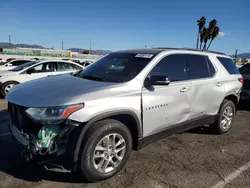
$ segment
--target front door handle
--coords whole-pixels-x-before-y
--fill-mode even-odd
[[[179,91],[183,93],[189,91],[189,89],[184,87],[185,88],[183,88]]]
[[[221,83],[217,83],[216,86],[219,87],[223,85]]]

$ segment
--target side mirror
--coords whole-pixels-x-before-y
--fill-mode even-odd
[[[168,77],[167,76],[163,76],[153,75],[145,79],[144,85],[145,87],[149,87],[155,85],[169,85],[170,83],[170,81]]]
[[[29,74],[35,73],[37,71],[33,68],[31,68],[27,70],[26,73]]]

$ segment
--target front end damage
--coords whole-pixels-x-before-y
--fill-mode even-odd
[[[65,120],[52,123],[48,121],[37,121],[32,118],[28,116],[26,112],[27,108],[9,103],[8,107],[11,118],[10,129],[13,135],[21,145],[22,151],[22,156],[24,157],[25,161],[34,163],[44,165],[47,170],[50,170],[64,172],[70,172],[75,170],[75,164],[73,164],[73,153],[75,145],[74,140],[76,140],[77,134],[74,132],[77,132],[79,128],[80,123],[78,122],[65,119]]]

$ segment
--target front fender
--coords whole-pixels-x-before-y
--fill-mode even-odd
[[[136,114],[132,111],[128,110],[119,110],[115,111],[103,113],[93,118],[89,121],[85,123],[82,123],[82,128],[77,140],[75,149],[74,154],[73,161],[75,164],[78,160],[79,155],[82,142],[83,139],[89,127],[95,123],[96,122],[103,119],[117,115],[131,115],[135,119],[137,127],[138,133],[138,138],[141,138],[142,136],[142,126],[140,121]]]

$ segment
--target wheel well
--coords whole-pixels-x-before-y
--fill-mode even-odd
[[[19,82],[12,80],[14,81],[10,80],[11,81],[7,81],[1,84],[3,85],[7,83],[14,83],[21,84]]]
[[[224,98],[233,102],[236,107],[238,103],[238,98],[234,95],[230,95]]]
[[[120,115],[116,115],[105,118],[106,119],[114,119],[121,122],[122,123],[126,126],[127,126],[131,133],[132,137],[133,145],[133,149],[136,150],[138,143],[138,137],[139,135],[137,126],[137,122],[133,116],[128,114],[122,114]]]

